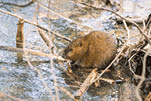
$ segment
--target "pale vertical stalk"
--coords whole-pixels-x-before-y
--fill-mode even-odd
[[[52,56],[53,58],[53,53],[54,53],[52,49],[52,48],[56,46],[53,45],[53,40],[52,42],[53,38],[53,35],[51,35],[50,42],[49,43],[50,57],[49,56],[50,61],[50,65],[52,74],[54,78],[53,77],[54,81],[55,95],[56,100],[59,101],[60,101],[59,96],[59,92],[57,86],[57,81],[55,71],[53,59]],[[48,20],[50,17],[49,18],[50,11],[48,10],[49,8],[50,10],[51,0],[48,0],[48,9],[47,8],[48,11],[47,16]],[[49,20],[48,25],[48,28],[50,28],[50,24],[51,25]],[[49,31],[48,33],[50,33]]]
[[[146,78],[145,79],[146,69],[146,59],[148,55],[148,52],[146,52],[144,56],[143,62],[142,73],[140,81],[136,88],[136,95],[138,100],[141,101],[142,101],[142,99],[139,92],[142,84],[145,80]]]
[[[60,101],[59,98],[59,92],[57,86],[57,81],[55,71],[55,69],[53,65],[54,63],[53,62],[53,58],[49,58],[50,59],[50,63],[52,74],[52,75],[54,78],[53,77],[54,81],[55,93],[56,93],[55,96],[56,100],[59,101]],[[49,56],[51,57],[51,55]],[[50,52],[50,54],[51,54],[51,53]]]
[[[130,32],[126,23],[124,19],[123,21],[124,25],[126,30],[127,30],[127,36],[128,40],[127,41],[127,46],[130,42]]]
[[[41,80],[44,87],[49,94],[53,98],[52,92],[51,89],[48,87],[47,83],[45,82],[41,73],[40,70],[34,67],[31,63],[29,59],[27,52],[26,51],[24,51],[24,55],[25,55],[27,62],[31,69],[35,70],[35,71],[37,71],[39,77],[40,77],[40,79]],[[38,23],[37,18],[38,15],[37,14],[38,14],[39,5],[37,4],[36,11],[35,14],[34,14],[35,16],[33,16],[33,19],[36,20],[37,23]],[[27,33],[29,34],[31,31],[32,28],[29,28],[29,31]],[[54,99],[53,101],[55,101]],[[31,27],[31,25],[30,26]],[[36,16],[36,17],[35,16]],[[25,41],[24,41],[25,42]],[[25,43],[24,44],[25,44]],[[24,45],[25,46],[25,45]],[[25,48],[25,47],[24,47]]]

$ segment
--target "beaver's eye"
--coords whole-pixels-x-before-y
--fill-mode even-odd
[[[71,47],[68,51],[69,52],[73,50]]]
[[[65,50],[65,53],[71,52],[73,49],[71,48],[69,48]]]
[[[76,45],[79,46],[81,47],[82,46],[82,42],[80,42]]]

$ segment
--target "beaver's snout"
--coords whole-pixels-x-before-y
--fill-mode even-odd
[[[67,54],[73,50],[69,48],[67,48],[65,50],[64,49],[63,58],[67,58],[68,55]]]

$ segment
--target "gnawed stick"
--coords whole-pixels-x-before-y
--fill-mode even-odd
[[[88,76],[81,86],[79,90],[75,93],[75,98],[78,98],[82,96],[83,94],[89,87],[90,86],[95,82],[93,82],[96,78],[98,73],[97,72],[97,68],[93,69],[92,71]]]
[[[51,54],[47,54],[42,52],[29,49],[23,48],[25,49],[10,47],[12,46],[0,46],[0,50],[5,50],[13,52],[19,52],[24,53],[25,50],[28,54],[39,56],[50,57],[50,55]],[[65,59],[60,56],[51,55],[52,56],[54,56],[52,57],[62,61],[69,61]]]
[[[17,32],[16,39],[16,48],[24,48],[24,20],[23,19],[19,19],[18,24]],[[21,53],[17,53],[17,58],[18,62],[23,61],[23,54]]]

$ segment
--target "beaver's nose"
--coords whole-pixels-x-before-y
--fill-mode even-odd
[[[68,48],[66,49],[65,49],[62,56],[63,58],[67,58],[67,54],[73,50]]]
[[[64,52],[62,55],[63,58],[66,58],[66,56]]]

